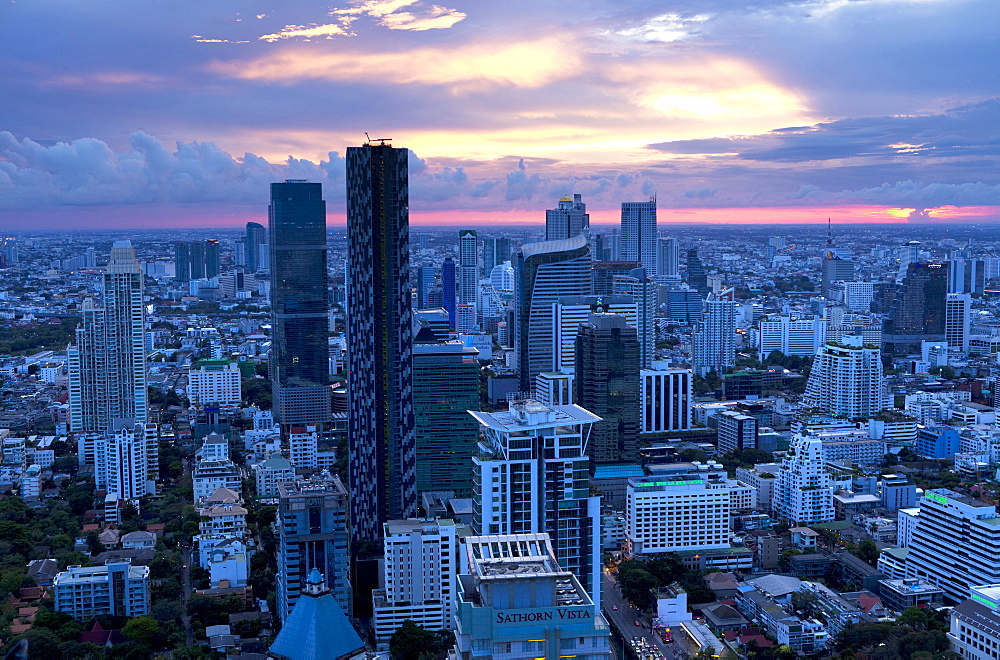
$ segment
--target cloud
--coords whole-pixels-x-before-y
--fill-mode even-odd
[[[466,18],[466,14],[457,10],[433,4],[428,5],[418,0],[368,0],[351,7],[334,9],[328,14],[336,19],[336,23],[299,25],[287,25],[279,31],[259,36],[259,40],[272,42],[289,39],[303,39],[345,37],[358,36],[350,27],[358,19],[366,16],[375,19],[378,24],[391,30],[423,31],[449,28]]]

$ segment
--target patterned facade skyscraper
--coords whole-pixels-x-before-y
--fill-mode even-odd
[[[272,384],[275,416],[282,425],[329,423],[331,412],[327,337],[328,311],[326,252],[326,210],[320,184],[295,179],[272,184],[269,213],[271,297],[273,322],[270,373]]]
[[[623,202],[621,212],[621,259],[627,261],[639,261],[646,267],[648,274],[653,276],[657,275],[657,250],[658,244],[656,210],[656,201],[654,197],[647,202]]]
[[[564,296],[586,296],[592,293],[591,255],[587,237],[581,234],[571,238],[523,245],[515,254],[515,311],[516,325],[514,339],[520,390],[524,392],[530,391],[539,372],[551,371],[554,351],[554,303]]]
[[[109,429],[114,419],[127,417],[142,425],[147,419],[147,374],[145,360],[145,311],[143,303],[143,277],[130,241],[114,241],[103,281],[102,307],[98,308],[90,300],[84,301],[82,321],[76,330],[75,343],[68,346],[70,423],[72,432],[103,432]]]
[[[413,400],[413,348],[409,272],[408,205],[408,149],[373,143],[347,149],[347,219],[349,242],[350,278],[348,332],[350,485],[351,499],[352,537],[355,542],[378,543],[385,521],[416,516],[415,457],[415,426]]]

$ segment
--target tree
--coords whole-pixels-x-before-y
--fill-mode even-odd
[[[419,660],[423,658],[436,658],[436,635],[432,632],[428,631],[408,618],[390,638],[390,653],[394,659],[405,660]]]
[[[130,619],[122,629],[122,634],[129,640],[143,645],[148,649],[154,649],[162,646],[163,638],[162,632],[158,623],[155,619],[147,616],[141,616]]]
[[[860,542],[852,553],[853,554],[860,559],[873,566],[877,564],[880,552],[874,542],[868,538]]]

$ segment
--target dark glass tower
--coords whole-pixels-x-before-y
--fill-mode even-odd
[[[174,279],[178,281],[187,281],[191,280],[190,251],[189,243],[183,242],[174,243],[175,267],[175,275]]]
[[[218,239],[207,239],[204,245],[205,273],[205,277],[210,279],[218,276],[220,269],[220,244]]]
[[[189,243],[190,280],[196,280],[201,279],[206,277],[205,260],[205,244],[196,241]]]
[[[883,352],[890,355],[906,355],[920,352],[921,341],[945,341],[945,329],[946,303],[949,275],[948,263],[909,263],[902,284],[897,288],[895,300],[888,318],[883,322]]]
[[[252,273],[257,271],[260,267],[260,246],[266,244],[266,231],[264,226],[255,222],[248,222],[246,225],[246,238],[245,243],[247,271]]]
[[[452,257],[446,257],[443,262],[442,267],[442,305],[448,313],[449,321],[449,327],[452,331],[457,329],[457,313],[456,308],[457,300],[456,277],[456,263]]]
[[[593,425],[587,452],[594,462],[599,463],[637,461],[639,447],[640,347],[636,328],[627,325],[625,317],[617,314],[591,314],[588,321],[581,324],[576,340],[575,403],[602,418]]]
[[[359,543],[358,554],[380,539],[384,521],[416,515],[415,452],[412,357],[413,347],[408,234],[408,149],[371,143],[347,149],[347,217],[350,273],[348,330],[349,436],[352,539]]]
[[[289,180],[282,183],[272,183],[269,211],[271,298],[273,323],[270,376],[272,380],[274,408],[278,421],[284,425],[330,422],[331,398],[328,373],[328,308],[326,250],[326,209],[319,183],[309,183],[299,180]]]

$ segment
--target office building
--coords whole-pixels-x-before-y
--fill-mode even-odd
[[[635,325],[640,347],[640,368],[648,368],[655,358],[656,331],[655,319],[658,314],[658,288],[651,277],[647,276],[646,268],[636,268],[626,276],[614,276],[614,294],[629,296],[635,305],[636,309]]]
[[[445,490],[452,491],[459,497],[471,497],[473,484],[471,456],[475,451],[479,435],[478,424],[465,411],[479,409],[479,364],[477,358],[478,351],[459,342],[422,342],[419,337],[413,348],[413,399],[415,426],[416,493]]]
[[[317,569],[325,576],[330,589],[341,608],[349,614],[352,610],[352,591],[349,577],[348,500],[347,491],[338,476],[317,478],[283,483],[278,486],[279,503],[277,515],[278,535],[277,613],[284,620],[295,606],[306,578],[313,569]]]
[[[948,260],[948,293],[969,294],[982,294],[985,286],[986,264],[984,260],[978,259],[959,258]]]
[[[842,285],[842,293],[841,300],[846,308],[851,312],[869,313],[875,296],[876,283],[872,282],[846,281]]]
[[[832,478],[825,468],[822,442],[819,438],[797,434],[793,437],[788,451],[777,471],[772,503],[775,515],[782,521],[794,526],[801,526],[833,521],[835,517]]]
[[[849,258],[842,257],[831,251],[827,253],[822,263],[822,287],[821,289],[823,296],[829,300],[834,298],[836,288],[834,283],[841,282],[845,282],[854,280],[854,262]]]
[[[548,406],[561,405],[569,405],[574,403],[574,377],[572,373],[556,372],[542,372],[536,377],[534,395],[538,401]]]
[[[288,180],[282,183],[271,183],[269,212],[270,292],[272,314],[272,337],[270,363],[275,419],[282,424],[327,424],[330,420],[331,408],[328,361],[328,306],[326,252],[326,208],[319,183],[310,183],[300,180]]]
[[[925,263],[908,263],[902,284],[898,286],[888,316],[883,325],[883,351],[891,355],[919,354],[921,341],[945,341],[946,296],[948,285],[949,264]]]
[[[873,417],[890,404],[883,383],[883,370],[879,348],[864,344],[862,337],[855,335],[843,335],[839,343],[825,343],[815,357],[804,397],[806,404],[849,419],[860,417]]]
[[[205,275],[206,280],[218,277],[220,270],[221,259],[220,250],[220,244],[218,239],[207,239],[204,243]]]
[[[724,374],[727,368],[736,363],[736,314],[737,310],[733,288],[729,288],[719,293],[710,293],[705,301],[703,317],[693,335],[693,369],[696,374],[703,377],[709,372],[714,371],[720,377]]]
[[[190,274],[188,280],[198,280],[206,277],[205,247],[205,243],[196,241],[188,243]]]
[[[546,210],[546,230],[545,241],[568,239],[581,234],[589,235],[589,216],[586,212],[586,205],[582,201],[581,194],[574,194],[572,198],[565,196],[560,199],[556,209]]]
[[[173,244],[174,252],[175,275],[174,280],[184,282],[191,280],[190,249],[190,244],[186,242],[178,242]]]
[[[788,316],[770,316],[760,320],[759,328],[759,359],[764,363],[772,351],[779,351],[786,356],[814,357],[826,341],[827,331],[827,320],[815,317],[808,319],[795,318]]]
[[[417,293],[416,308],[420,310],[431,308],[431,294],[434,289],[436,282],[436,269],[432,266],[425,266],[417,269]]]
[[[639,448],[640,350],[635,328],[628,325],[624,317],[616,314],[591,314],[587,322],[581,324],[576,340],[575,403],[601,418],[592,426],[587,455],[596,463],[637,462]]]
[[[680,282],[680,254],[679,245],[677,239],[672,237],[660,237],[658,241],[656,274],[658,282]]]
[[[442,307],[447,311],[449,320],[449,326],[452,331],[457,330],[457,305],[458,301],[457,292],[457,271],[455,262],[452,257],[447,257],[443,260],[442,267]]]
[[[691,326],[702,320],[704,311],[704,299],[701,293],[685,284],[678,286],[672,286],[667,289],[667,307],[666,318],[668,322],[683,326]]]
[[[594,261],[592,265],[593,285],[593,295],[598,296],[606,296],[614,293],[614,281],[619,276],[627,276],[634,270],[642,266],[641,262],[635,261],[606,260],[604,261]]]
[[[695,248],[688,248],[686,258],[686,277],[688,286],[692,289],[696,290],[703,297],[708,293],[709,289],[707,282],[707,274]]]
[[[621,221],[622,260],[629,261],[639,261],[647,270],[648,274],[655,276],[657,272],[657,252],[658,242],[655,198],[651,198],[648,202],[622,202]]]
[[[227,360],[200,360],[197,368],[189,370],[187,394],[192,405],[201,407],[210,406],[238,406],[241,402],[241,390],[242,376],[237,363]]]
[[[586,323],[592,313],[613,313],[625,317],[627,324],[637,328],[636,306],[630,296],[616,295],[606,296],[561,296],[552,306],[554,336],[551,370],[572,374],[576,366],[576,340],[582,323]]]
[[[260,254],[262,247],[267,244],[267,236],[266,229],[262,224],[255,222],[247,222],[245,230],[245,259],[247,271],[253,273],[262,270],[260,262]]]
[[[736,450],[757,449],[757,440],[758,426],[757,419],[735,410],[727,410],[719,413],[714,416],[717,427],[717,444],[718,452],[722,454]]]
[[[971,586],[969,598],[952,608],[950,615],[950,629],[948,635],[951,646],[951,651],[968,660],[995,660],[1000,654],[1000,584]]]
[[[119,419],[113,421],[106,433],[94,443],[95,456],[94,469],[95,485],[108,493],[117,493],[118,499],[135,501],[144,496],[156,494],[155,482],[158,476],[158,430],[155,424],[142,424],[129,419]]]
[[[373,143],[347,149],[347,192],[351,279],[351,312],[348,319],[349,435],[352,536],[355,541],[377,542],[385,520],[408,518],[416,514],[415,456],[412,347],[413,337],[410,301],[408,219],[408,149]]]
[[[67,614],[80,622],[87,622],[96,616],[105,615],[129,617],[144,616],[150,612],[149,566],[132,566],[129,559],[117,561],[110,561],[104,566],[83,567],[78,565],[69,566],[53,578],[52,589],[55,610]]]
[[[437,519],[394,520],[384,523],[383,542],[383,589],[372,591],[375,639],[386,640],[408,619],[429,631],[452,630],[457,590],[457,577],[459,565],[457,527],[453,519]]]
[[[970,293],[948,293],[946,297],[945,318],[945,340],[950,348],[965,352],[969,351],[969,340],[971,320],[971,308],[972,298]]]
[[[510,238],[506,237],[488,237],[483,240],[484,270],[484,274],[490,275],[495,267],[511,260],[511,249]]]
[[[691,410],[693,373],[686,369],[672,369],[665,363],[654,362],[652,368],[640,370],[640,433],[660,433],[670,431],[684,431],[692,428]]]
[[[587,238],[582,234],[568,239],[526,244],[516,252],[514,355],[519,375],[520,392],[529,391],[538,373],[552,370],[554,330],[553,304],[565,296],[586,296],[591,294],[591,257]]]
[[[730,535],[731,493],[725,482],[712,484],[697,475],[683,475],[677,478],[647,477],[629,479],[626,491],[626,543],[630,554],[640,555],[728,548]],[[739,488],[733,481],[732,488]]]
[[[591,598],[576,576],[557,562],[547,534],[516,534],[466,538],[467,571],[459,576],[455,635],[456,641],[449,657],[457,659],[492,658],[499,660],[575,657],[591,660],[608,660],[612,659],[610,629],[601,612],[600,604]]]
[[[531,399],[519,399],[511,402],[509,410],[494,413],[469,412],[480,424],[481,434],[477,454],[473,456],[474,472],[474,531],[478,534],[529,534],[546,533],[551,536],[560,566],[576,575],[599,606],[601,573],[600,560],[600,497],[590,495],[588,445],[591,428],[600,418],[578,406],[547,406]]]
[[[98,308],[87,298],[82,305],[82,320],[76,329],[74,343],[68,346],[70,426],[72,432],[105,432],[116,418],[130,418],[141,424],[147,420],[147,386],[145,312],[143,301],[143,278],[130,240],[113,242],[109,263],[103,277],[102,307]]]
[[[919,502],[919,515],[910,537],[905,563],[906,576],[933,584],[942,589],[946,598],[955,603],[969,598],[971,588],[978,585],[990,585],[1000,583],[1000,519],[995,506],[947,489],[928,489]]]

